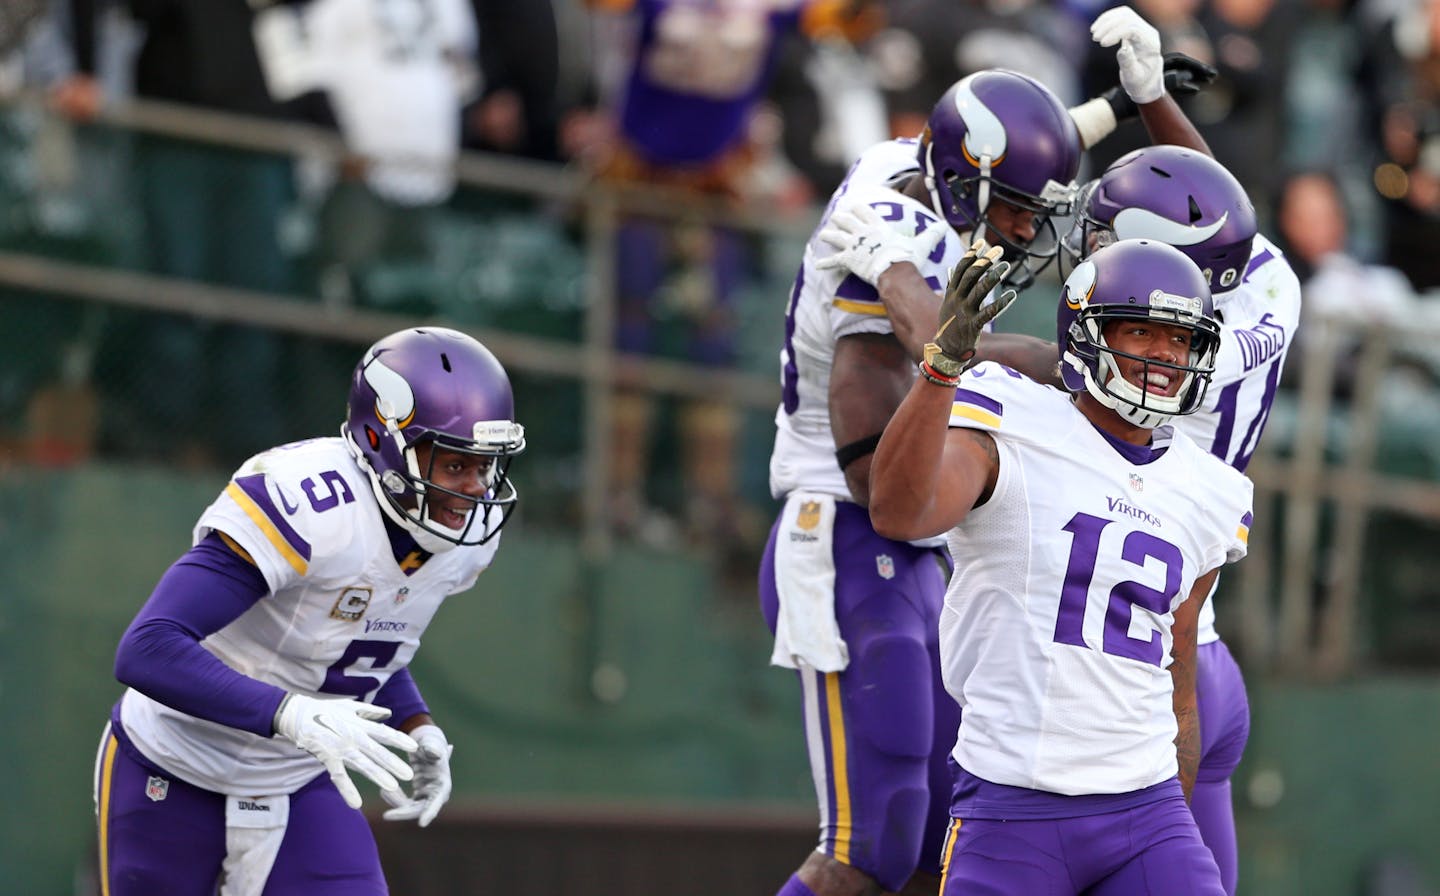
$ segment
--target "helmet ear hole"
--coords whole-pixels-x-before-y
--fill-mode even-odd
[[[379,437],[375,430],[367,424],[364,428],[366,437],[372,451],[378,451],[380,442]]]

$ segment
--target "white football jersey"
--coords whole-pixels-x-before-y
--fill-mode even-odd
[[[1173,614],[1202,574],[1245,555],[1253,491],[1249,480],[1168,427],[1155,430],[1155,446],[1169,448],[1146,464],[1128,460],[1077,410],[1070,396],[992,362],[978,365],[961,378],[950,424],[992,432],[999,452],[999,476],[993,495],[948,535],[955,566],[940,624],[942,672],[947,689],[962,707],[963,718],[953,755],[963,768],[988,781],[1069,795],[1131,792],[1165,781],[1178,773],[1170,672]]]
[[[832,198],[828,208],[806,246],[801,268],[791,292],[786,317],[785,341],[781,352],[782,402],[776,414],[777,433],[770,463],[770,488],[776,499],[800,488],[849,500],[853,499],[834,455],[836,448],[828,411],[828,391],[836,344],[841,337],[862,333],[890,334],[894,332],[876,288],[844,270],[818,270],[815,264],[837,251],[817,236],[843,196],[847,203],[860,198],[908,232],[917,233],[933,227],[944,228],[944,237],[932,253],[916,265],[933,289],[943,292],[949,272],[968,248],[941,216],[920,202],[897,192],[891,185],[917,172],[917,140],[901,139],[878,144],[862,154]]]
[[[1217,356],[1215,373],[1200,411],[1173,418],[1172,425],[1214,455],[1243,473],[1247,468],[1269,417],[1288,351],[1293,342],[1301,313],[1301,288],[1297,275],[1274,244],[1257,234],[1248,268],[1239,286],[1214,298],[1222,328],[1221,345]],[[1208,600],[1201,610],[1199,641],[1203,644],[1218,640],[1213,603]]]
[[[321,697],[373,698],[383,684],[411,661],[434,614],[447,596],[469,589],[494,557],[499,536],[480,546],[458,547],[431,556],[415,569],[415,554],[397,562],[370,482],[341,438],[323,438],[275,448],[246,461],[217,500],[203,512],[193,534],[197,542],[215,529],[229,536],[252,557],[272,591],[237,619],[201,642],[203,647],[241,673],[292,692]],[[268,738],[180,713],[132,689],[123,695],[122,720],[129,736],[147,757],[192,784],[223,793],[266,795],[292,792],[324,770],[318,760],[279,737]]]

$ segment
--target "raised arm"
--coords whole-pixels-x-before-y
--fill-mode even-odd
[[[976,339],[981,328],[1014,300],[1015,292],[1007,291],[997,302],[981,310],[980,304],[1009,268],[1000,260],[1001,250],[978,239],[956,266],[940,310],[941,323],[933,341],[925,346],[920,374],[887,426],[876,451],[870,474],[870,508],[872,524],[881,535],[906,540],[940,534],[962,521],[971,508],[986,499],[993,489],[999,469],[998,454],[991,435],[968,429],[950,430],[948,424],[959,375],[975,361]]]
[[[938,325],[941,298],[924,279],[913,263],[901,262],[891,266],[878,277],[875,284],[897,338],[904,347],[912,364],[922,360],[924,347],[932,338]]]
[[[1154,102],[1139,105],[1139,115],[1153,143],[1157,145],[1168,144],[1189,148],[1213,158],[1213,154],[1206,142],[1172,96],[1165,94]]]
[[[1112,131],[1118,123],[1138,114],[1153,143],[1179,145],[1213,156],[1206,142],[1176,102],[1174,97],[1194,94],[1212,82],[1219,72],[1213,66],[1180,53],[1161,53],[1160,33],[1129,7],[1122,6],[1106,10],[1091,25],[1091,37],[1103,47],[1116,47],[1121,85],[1070,111],[1086,148],[1092,147]]]
[[[1195,583],[1188,598],[1176,609],[1172,635],[1172,661],[1170,668],[1173,686],[1173,705],[1178,727],[1176,745],[1180,781],[1187,801],[1191,798],[1197,774],[1201,751],[1201,740],[1196,693],[1197,643],[1199,611],[1211,590],[1219,572],[1218,568],[1200,577]]]
[[[925,344],[934,333],[937,324],[940,298],[920,273],[916,263],[932,253],[943,238],[946,228],[943,223],[933,224],[918,233],[905,232],[908,225],[885,220],[873,207],[861,200],[837,208],[817,236],[835,249],[835,253],[817,262],[817,268],[845,270],[874,286],[885,307],[894,335],[914,362],[919,362]]]
[[[941,297],[923,278],[914,262],[933,249],[939,234],[938,227],[914,237],[903,233],[877,215],[867,205],[838,210],[820,236],[839,251],[820,263],[821,268],[842,267],[873,284],[884,305],[895,336],[912,363],[918,363],[924,358],[924,349],[939,326]],[[1022,334],[979,332],[972,363],[993,359],[1040,382],[1059,386],[1058,356],[1054,343]]]

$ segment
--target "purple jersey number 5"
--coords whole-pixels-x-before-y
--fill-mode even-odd
[[[1105,653],[1160,666],[1163,659],[1162,637],[1158,631],[1152,632],[1148,641],[1132,637],[1129,632],[1134,608],[1139,607],[1158,615],[1168,613],[1171,599],[1180,589],[1184,559],[1177,547],[1146,532],[1133,530],[1124,537],[1120,555],[1124,561],[1143,567],[1148,559],[1158,559],[1166,569],[1163,590],[1156,590],[1138,582],[1128,580],[1117,583],[1110,591],[1104,626],[1103,649]],[[1061,593],[1054,636],[1056,642],[1089,649],[1083,636],[1086,609],[1101,545],[1101,532],[1114,521],[1078,512],[1063,528],[1072,535],[1072,545]]]
[[[322,693],[346,695],[361,700],[369,699],[378,691],[382,683],[380,679],[367,675],[350,674],[351,667],[363,660],[369,660],[370,671],[380,671],[392,661],[400,646],[400,642],[358,639],[351,642],[338,660],[327,668],[325,681],[318,690]]]

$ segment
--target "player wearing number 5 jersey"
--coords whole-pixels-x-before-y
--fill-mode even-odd
[[[248,460],[197,522],[192,548],[170,567],[119,642],[115,674],[127,686],[102,739],[95,775],[101,874],[111,896],[163,893],[383,895],[387,888],[351,770],[373,781],[392,806],[385,818],[430,823],[450,794],[450,743],[434,721],[407,667],[444,598],[467,589],[491,562],[517,495],[508,477],[509,460],[526,445],[505,372],[490,352],[469,336],[439,327],[395,333],[370,347],[355,370],[343,435],[280,446]]]
[[[1204,276],[1179,250],[1157,242],[1130,239],[1099,250],[1067,277],[1057,310],[1063,392],[989,361],[967,370],[980,324],[994,313],[980,305],[1000,277],[999,252],[979,244],[962,259],[942,304],[940,331],[926,352],[919,378],[884,432],[872,468],[870,515],[878,532],[900,539],[947,533],[955,567],[939,622],[944,685],[963,710],[953,753],[956,781],[945,851],[944,894],[1167,894],[1220,894],[1219,872],[1185,804],[1200,755],[1194,681],[1197,613],[1220,566],[1244,556],[1252,492],[1248,481],[1167,424],[1201,406],[1220,334]]]

